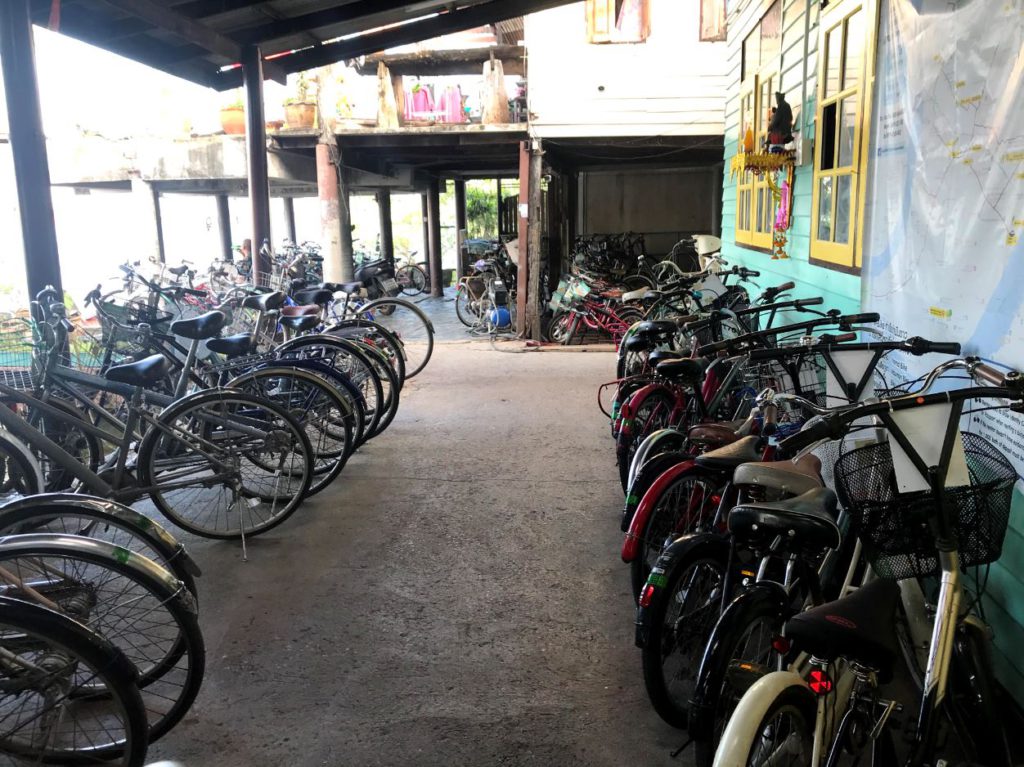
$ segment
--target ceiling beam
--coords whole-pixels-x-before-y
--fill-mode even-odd
[[[240,43],[261,44],[318,28],[338,25],[373,16],[404,9],[411,4],[408,0],[358,0],[327,9],[289,18],[277,19],[264,24],[240,30],[232,36]]]
[[[482,65],[491,58],[502,61],[505,75],[525,75],[524,56],[526,48],[520,46],[502,45],[457,50],[422,51],[399,54],[374,54],[355,61],[355,70],[362,75],[376,75],[379,63],[385,63],[392,75],[418,75],[423,76],[480,74]]]
[[[550,8],[567,4],[572,0],[490,0],[410,23],[389,27],[348,39],[322,45],[275,58],[275,62],[288,72],[298,72],[385,50],[389,48],[418,42]],[[236,87],[241,83],[241,72],[228,71],[219,75],[221,91]]]

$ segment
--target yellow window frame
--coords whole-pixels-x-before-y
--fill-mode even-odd
[[[834,0],[821,11],[819,22],[817,99],[816,108],[816,144],[814,158],[812,202],[810,229],[810,256],[812,261],[846,270],[858,271],[861,267],[863,248],[863,224],[869,151],[871,108],[877,28],[876,4],[870,0]],[[849,49],[849,20],[858,13],[862,13],[865,39],[855,85],[848,87],[846,66]],[[839,165],[842,140],[842,107],[846,99],[852,99],[856,108],[853,126],[852,156],[849,165]],[[831,40],[829,34],[839,29],[841,49],[839,64],[840,84],[836,92],[827,94]],[[837,215],[840,181],[849,178],[849,208],[845,243],[837,240]],[[828,214],[829,229],[827,238],[819,237],[821,215],[823,179],[829,179]],[[830,167],[823,168],[826,151],[831,151]],[[831,108],[832,120],[827,122],[824,114]],[[831,137],[826,137],[825,130],[831,131]]]
[[[739,173],[737,181],[735,239],[737,243],[753,245],[753,174]],[[738,151],[742,151],[747,127],[751,125],[756,135],[756,76],[750,78],[746,86],[741,88],[740,97],[739,143]]]

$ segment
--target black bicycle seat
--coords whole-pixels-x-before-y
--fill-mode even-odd
[[[684,357],[681,353],[670,350],[663,349],[652,351],[648,357],[648,364],[656,367],[661,363],[666,361],[682,359]]]
[[[272,311],[278,309],[284,304],[286,297],[284,293],[279,291],[270,292],[258,295],[247,296],[242,302],[242,307],[256,310],[260,312]]]
[[[219,333],[226,321],[226,315],[222,312],[214,310],[192,318],[173,322],[169,327],[171,332],[176,335],[195,340],[211,339]]]
[[[674,334],[678,329],[674,321],[661,320],[657,321],[645,321],[638,324],[634,329],[634,334],[640,335],[665,336]]]
[[[175,267],[171,267],[167,269],[168,272],[177,277],[181,276],[187,272],[189,268],[187,265],[182,264],[182,265]]]
[[[320,319],[318,315],[300,315],[296,316],[284,316],[278,319],[281,326],[293,332],[303,332],[317,327],[320,323]]]
[[[761,450],[759,446],[760,439],[755,436],[746,436],[722,447],[699,455],[694,459],[696,464],[703,467],[717,469],[733,469],[744,463],[761,460]],[[661,367],[665,365],[675,363],[662,363]]]
[[[348,282],[344,283],[324,282],[320,287],[323,289],[333,292],[342,292],[350,294],[357,292],[364,286],[361,282]]]
[[[704,367],[699,361],[688,358],[669,360],[657,364],[656,371],[660,376],[686,384],[698,383],[704,375]]]
[[[738,538],[745,540],[754,538],[770,540],[782,535],[788,547],[821,549],[838,548],[841,542],[841,534],[835,520],[837,501],[835,493],[828,488],[817,487],[797,496],[779,501],[743,503],[731,509],[728,518],[728,529]]]
[[[881,672],[883,679],[891,675],[892,665],[899,652],[893,628],[897,603],[900,597],[900,589],[895,581],[879,579],[867,584],[844,598],[815,607],[792,618],[785,624],[785,635],[792,641],[794,649],[807,652],[819,659],[832,661],[841,657],[854,660]]]
[[[105,376],[109,381],[140,387],[146,387],[151,386],[162,380],[172,368],[171,361],[159,353],[135,362],[114,366],[108,369]]]
[[[314,288],[297,291],[293,293],[293,298],[297,304],[317,305],[322,306],[327,304],[333,300],[333,291],[326,289],[318,289]]]
[[[215,353],[222,354],[230,358],[248,355],[253,350],[254,338],[251,333],[240,333],[229,336],[210,339],[207,343],[207,348]]]
[[[628,337],[624,342],[624,347],[626,351],[637,353],[649,350],[655,343],[654,339],[648,334],[635,334]]]

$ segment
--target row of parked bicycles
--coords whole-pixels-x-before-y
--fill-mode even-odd
[[[94,289],[85,299],[96,320],[88,323],[50,288],[37,295],[29,310],[0,323],[0,763],[105,763],[143,765],[148,746],[180,723],[200,691],[207,662],[198,617],[200,568],[170,530],[238,542],[244,560],[247,540],[278,527],[338,477],[355,451],[383,433],[396,416],[404,383],[424,369],[432,347],[432,327],[424,317],[427,342],[384,325],[403,313],[409,323],[420,311],[397,298],[384,305],[367,300],[363,283],[304,285],[293,280],[285,291],[256,290],[229,280],[218,290],[197,284],[187,264],[145,277],[136,265],[126,263],[118,290]]]
[[[913,338],[882,341],[872,326],[878,314],[826,311],[822,297],[792,298],[793,282],[750,295],[742,283],[723,285],[720,272],[677,274],[641,301],[648,313],[625,331],[618,348],[616,381],[603,387],[598,399],[610,421],[624,494],[622,560],[629,565],[636,604],[635,641],[641,652],[644,684],[653,707],[665,722],[683,731],[698,767],[793,764],[826,767],[853,764],[1015,764],[1008,702],[993,673],[983,599],[989,565],[1001,557],[1017,475],[1009,459],[985,436],[992,420],[1024,412],[1024,379],[1016,372],[961,354],[960,344]],[[904,357],[935,356],[932,371],[912,380],[898,380]]]

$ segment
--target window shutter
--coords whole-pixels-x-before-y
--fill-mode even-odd
[[[603,43],[612,42],[615,25],[615,0],[586,0],[587,38],[589,43]]]

